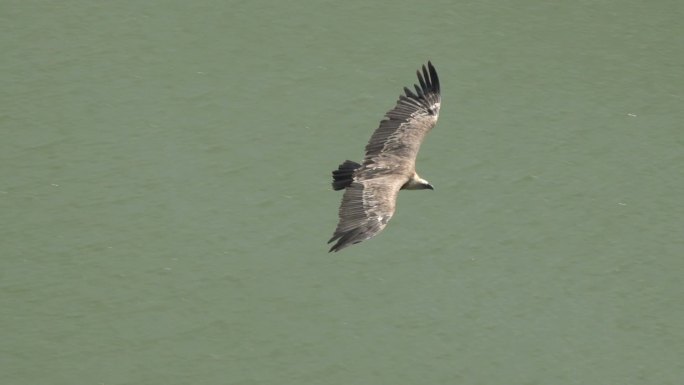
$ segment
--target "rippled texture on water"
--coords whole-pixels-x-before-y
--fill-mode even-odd
[[[680,384],[684,374],[683,203],[684,181],[682,7],[676,1],[484,2],[239,2],[203,1],[75,2],[7,1],[0,8],[1,87],[0,140],[0,309],[0,383],[14,384]],[[330,190],[330,171],[344,159],[360,160],[367,138],[403,87],[415,81],[413,71],[430,58],[439,69],[444,94],[440,122],[424,143],[418,162],[421,175],[434,183],[436,191],[401,192],[397,213],[386,230],[374,239],[329,256],[325,243],[335,227],[340,194]]]

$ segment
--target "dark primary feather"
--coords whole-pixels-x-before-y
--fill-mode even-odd
[[[390,154],[399,156],[414,162],[421,143],[425,135],[436,123],[439,111],[441,97],[439,79],[435,69],[430,61],[427,66],[423,65],[422,72],[417,70],[417,75],[420,85],[414,85],[416,93],[404,86],[404,95],[400,95],[395,107],[386,113],[385,117],[371,137],[366,147],[366,155],[364,163],[372,162],[374,157],[380,154]]]

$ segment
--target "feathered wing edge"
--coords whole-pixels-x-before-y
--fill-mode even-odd
[[[416,72],[419,84],[414,84],[415,92],[404,86],[404,95],[400,95],[395,107],[386,113],[378,128],[374,132],[366,146],[366,158],[372,157],[388,149],[387,144],[400,129],[404,130],[412,128],[411,123],[421,118],[430,117],[431,124],[418,126],[423,129],[422,136],[435,124],[439,112],[441,96],[440,81],[435,68],[429,60],[427,66],[423,64],[422,69]],[[401,143],[396,146],[401,147]],[[417,144],[420,145],[420,139]]]
[[[403,88],[407,97],[418,100],[423,99],[434,102],[433,97],[440,95],[440,85],[437,73],[430,60],[428,61],[427,66],[423,65],[422,68],[422,75],[420,70],[416,71],[417,77],[420,84],[420,88],[416,83],[414,86],[416,93],[414,94],[411,90],[406,87]],[[429,105],[425,107],[429,107]]]
[[[359,182],[353,182],[346,190],[339,209],[339,222],[335,231],[328,243],[337,242],[330,248],[330,252],[336,252],[346,247],[363,241],[372,238],[384,229],[394,213],[397,195],[401,185],[397,183],[387,183],[371,180]]]

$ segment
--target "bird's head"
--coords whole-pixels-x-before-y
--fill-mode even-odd
[[[420,190],[427,189],[434,190],[434,188],[427,180],[420,178],[417,174],[413,174],[415,175],[403,186],[402,185],[402,189],[413,190]]]

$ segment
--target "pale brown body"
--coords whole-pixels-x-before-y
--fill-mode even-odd
[[[394,213],[397,195],[400,189],[415,190],[434,188],[415,172],[416,157],[425,136],[437,123],[441,99],[440,95],[439,80],[433,65],[429,61],[427,67],[423,66],[422,71],[417,73],[420,85],[415,85],[416,94],[404,87],[405,95],[401,95],[395,107],[387,113],[371,137],[366,147],[366,153],[362,165],[346,160],[333,174],[333,188],[337,190],[345,188],[345,191],[339,211],[339,222],[333,236],[328,243],[338,240],[329,251],[335,251],[370,238],[382,231]]]

